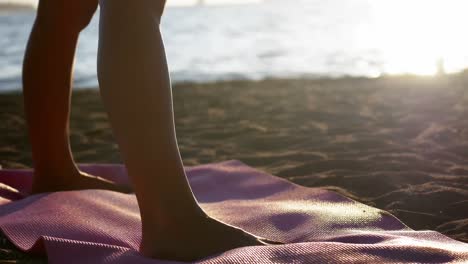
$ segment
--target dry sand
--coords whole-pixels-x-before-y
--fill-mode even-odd
[[[389,211],[415,230],[436,230],[461,241],[468,242],[468,72],[456,75],[431,78],[405,76],[374,79],[298,80],[269,80],[257,82],[242,81],[207,84],[183,84],[174,86],[174,96],[178,139],[185,165],[193,165],[233,159],[241,160],[249,165],[306,186],[319,186],[334,190],[364,203]],[[97,91],[93,90],[76,91],[73,98],[71,140],[77,161],[84,163],[99,163],[120,162],[119,154]],[[0,164],[7,168],[20,168],[32,166],[20,94],[2,94],[0,98]]]

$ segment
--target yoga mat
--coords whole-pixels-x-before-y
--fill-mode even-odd
[[[468,263],[468,245],[451,239],[434,231],[413,231],[387,212],[351,200],[333,192],[317,188],[306,188],[256,170],[235,160],[219,163],[187,168],[188,178],[198,200],[209,215],[262,237],[286,243],[282,245],[247,247],[234,249],[196,262],[201,263],[400,263],[404,262],[419,263]],[[24,197],[16,191],[27,192],[31,182],[31,170],[0,170],[0,229],[20,249],[31,253],[48,255],[49,263],[178,263],[174,262],[143,258],[137,251],[141,237],[139,212],[134,194],[124,194],[103,190],[89,190],[51,193]],[[120,165],[81,165],[84,171],[123,183],[128,183],[125,168]],[[199,243],[205,243],[201,237]],[[180,245],[181,251],[185,245]]]

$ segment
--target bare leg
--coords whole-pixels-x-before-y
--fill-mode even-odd
[[[79,33],[88,23],[97,7],[97,0],[40,0],[37,17],[31,33],[24,61],[23,75],[24,99],[35,170],[32,193],[82,189],[109,189],[129,192],[128,188],[119,187],[108,181],[79,171],[72,157],[68,133],[72,74],[75,50]]]
[[[98,74],[103,100],[109,115],[114,132],[135,190],[141,212],[143,239],[141,249],[142,253],[147,256],[167,259],[192,260],[242,246],[261,244],[257,238],[240,230],[208,217],[201,209],[193,195],[185,175],[176,140],[173,115],[171,88],[163,43],[159,28],[159,24],[164,5],[163,0],[100,0],[101,12],[98,65]]]

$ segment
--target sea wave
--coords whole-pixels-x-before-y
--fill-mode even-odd
[[[386,74],[433,74],[438,71],[455,72],[468,67],[468,36],[463,35],[468,18],[461,10],[468,8],[468,1],[451,1],[449,6],[442,0],[436,0],[428,2],[418,1],[419,5],[401,0],[380,0],[376,1],[362,0],[294,0],[288,1],[274,0],[246,3],[239,5],[214,5],[214,0],[189,7],[170,7],[166,10],[162,26],[171,77],[174,82],[206,82],[243,79],[254,80],[270,78],[333,76],[359,76],[374,77]],[[34,17],[34,12],[18,12],[0,15],[0,91],[21,88],[21,69],[23,54]],[[98,34],[98,13],[89,26],[80,36],[75,67],[75,86],[80,87],[97,87],[96,65]],[[416,10],[419,18],[416,22],[414,16]]]

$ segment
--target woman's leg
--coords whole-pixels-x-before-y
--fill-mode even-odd
[[[129,188],[119,187],[108,181],[79,171],[73,159],[68,133],[72,75],[74,56],[78,37],[81,30],[86,27],[97,7],[97,0],[40,0],[37,15],[29,40],[24,60],[23,71],[23,87],[25,107],[35,171],[32,189],[33,193],[83,189],[109,189],[129,192]]]
[[[261,244],[256,238],[236,228],[224,224],[206,216],[199,206],[192,193],[186,177],[176,141],[170,82],[163,43],[159,27],[160,20],[164,6],[164,0],[100,0],[101,12],[98,63],[98,74],[103,100],[110,117],[110,121],[136,194],[141,212],[143,239],[141,249],[145,256],[181,260],[192,260],[237,247]]]

